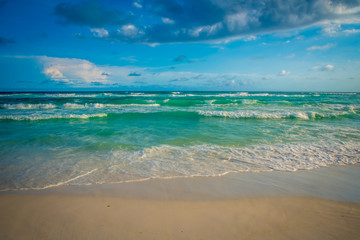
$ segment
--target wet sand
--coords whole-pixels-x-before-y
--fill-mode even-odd
[[[161,180],[152,180],[143,182],[89,186],[68,186],[39,191],[6,192],[0,194],[0,239],[360,239],[360,217],[359,184],[360,168],[358,164],[353,166],[325,168],[316,170],[287,173],[282,172],[243,174],[230,174],[223,177]]]

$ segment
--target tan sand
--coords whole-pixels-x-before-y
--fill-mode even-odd
[[[238,239],[297,239],[302,240],[321,239],[360,239],[360,205],[359,201],[360,177],[360,164],[347,166],[326,168],[292,173],[281,172],[246,174],[230,174],[222,177],[158,180],[121,184],[110,184],[87,186],[67,186],[38,191],[0,192],[0,239],[100,239],[205,239],[209,240]],[[345,201],[358,202],[349,203]]]
[[[360,203],[345,203],[313,198],[291,197],[253,198],[233,200],[194,201],[133,200],[116,197],[89,195],[82,196],[49,194],[8,194],[0,196],[0,239],[147,239],[292,239],[360,239]]]

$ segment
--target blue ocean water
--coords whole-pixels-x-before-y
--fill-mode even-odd
[[[342,165],[360,162],[360,93],[354,93],[218,92],[92,92],[57,93],[0,93],[0,190],[19,189],[39,189],[72,184],[82,185],[146,180],[152,178],[165,178],[199,176],[217,176],[232,172],[295,171],[301,169],[310,169],[332,165]]]

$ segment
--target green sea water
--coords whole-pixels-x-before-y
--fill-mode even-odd
[[[40,189],[64,185],[76,184],[81,185],[135,181],[157,178],[165,178],[199,176],[217,176],[232,172],[292,171],[337,165],[360,163],[360,93],[352,93],[218,92],[92,92],[57,93],[0,93],[0,190],[19,189]]]

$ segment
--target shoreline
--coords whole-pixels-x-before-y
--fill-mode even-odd
[[[287,171],[251,172],[232,172],[216,176],[196,176],[182,177],[152,178],[116,183],[108,183],[85,185],[62,185],[41,189],[8,190],[0,191],[0,196],[10,194],[21,195],[25,195],[29,194],[34,195],[54,194],[77,195],[86,195],[99,194],[117,197],[136,199],[179,200],[215,200],[260,197],[291,197],[296,196],[320,198],[337,201],[348,202],[360,202],[360,183],[360,163],[341,166],[336,165],[307,170],[298,170],[293,172]],[[165,193],[168,197],[166,198],[161,197]]]
[[[201,177],[178,179],[153,179],[149,181],[118,184],[108,184],[85,186],[65,186],[42,190],[0,192],[0,239],[211,239],[332,239],[355,239],[360,238],[358,227],[360,223],[360,164],[354,165],[338,166],[293,172],[278,172],[229,174],[219,177]]]

